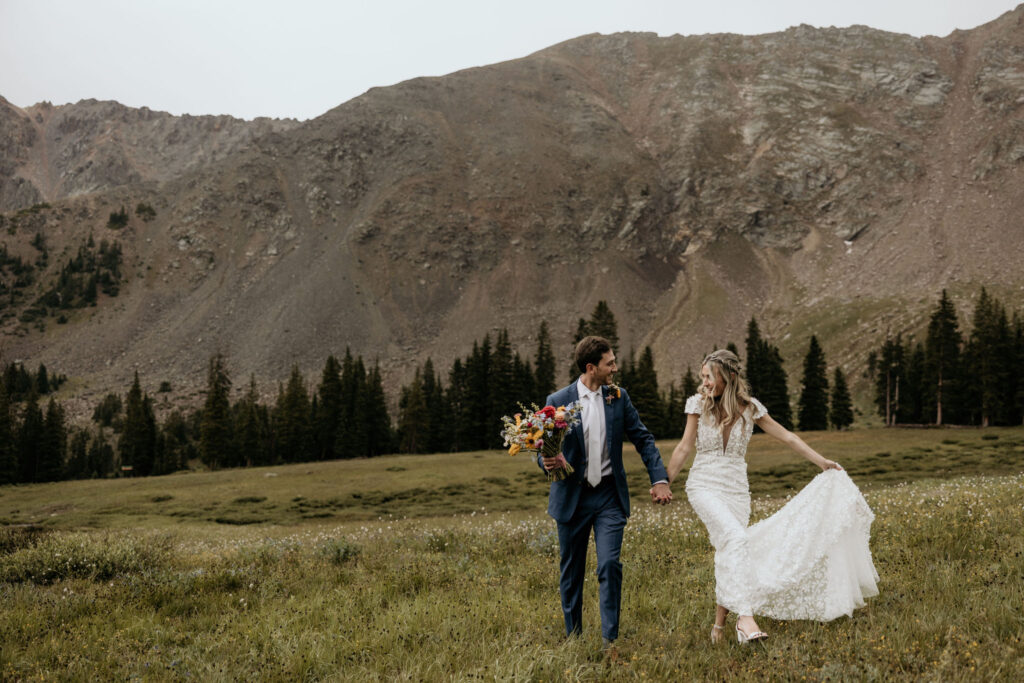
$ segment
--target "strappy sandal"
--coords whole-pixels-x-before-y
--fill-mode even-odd
[[[712,644],[717,644],[724,640],[724,627],[716,624],[714,624],[712,628],[711,635],[711,640]]]
[[[737,626],[736,629],[738,643],[745,644],[749,642],[762,641],[768,639],[768,634],[761,631],[756,631],[748,635]]]

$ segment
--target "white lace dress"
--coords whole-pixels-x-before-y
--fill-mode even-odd
[[[772,516],[749,527],[750,499],[745,456],[755,421],[768,413],[755,398],[741,419],[732,425],[726,447],[712,417],[700,416],[695,457],[685,487],[690,504],[706,526],[715,552],[716,603],[740,615],[763,615],[779,619],[807,619],[828,621],[864,605],[866,598],[878,595],[876,574],[869,547],[870,525],[875,517],[860,492],[845,471],[829,470],[822,472]],[[701,415],[701,395],[688,398],[685,412]]]

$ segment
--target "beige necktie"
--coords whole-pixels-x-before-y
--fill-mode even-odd
[[[590,393],[590,408],[588,418],[587,453],[588,460],[587,467],[587,480],[591,486],[597,486],[601,480],[601,464],[602,448],[600,436],[599,420],[604,418],[603,411],[601,407],[601,392]]]

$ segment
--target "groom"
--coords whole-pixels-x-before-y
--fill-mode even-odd
[[[617,370],[615,355],[608,341],[601,337],[589,336],[580,341],[575,350],[575,362],[581,374],[576,382],[549,395],[544,404],[557,407],[581,401],[581,421],[564,438],[561,453],[554,457],[538,456],[538,464],[547,471],[571,465],[575,471],[564,479],[550,483],[548,514],[556,520],[560,547],[560,590],[567,635],[579,634],[582,629],[582,598],[587,550],[591,529],[595,537],[603,643],[608,650],[618,635],[622,574],[622,566],[619,560],[624,528],[630,511],[629,495],[622,457],[623,435],[628,436],[641,456],[650,476],[652,501],[665,505],[672,500],[666,471],[652,435],[643,424],[626,391],[611,384],[611,377]]]

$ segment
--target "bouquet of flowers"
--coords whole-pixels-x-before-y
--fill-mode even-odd
[[[534,404],[532,412],[522,407],[522,413],[502,417],[503,425],[502,436],[510,456],[525,452],[535,458],[540,451],[547,457],[555,457],[560,453],[562,442],[567,431],[580,422],[581,403],[577,402],[569,406],[547,406],[539,409]],[[547,476],[551,480],[562,480],[574,472],[573,468],[567,462],[565,467],[549,471]]]

